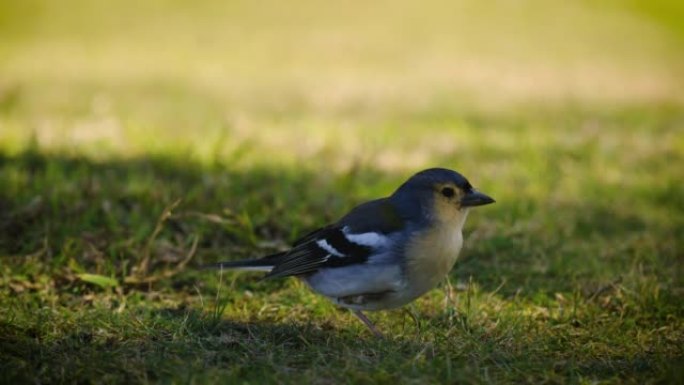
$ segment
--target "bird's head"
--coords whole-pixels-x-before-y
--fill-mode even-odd
[[[441,168],[431,168],[420,172],[412,176],[393,194],[392,198],[403,206],[408,207],[409,215],[418,215],[433,220],[448,222],[464,220],[469,208],[494,203],[494,199],[485,194],[475,190],[467,179],[459,173],[452,170]]]

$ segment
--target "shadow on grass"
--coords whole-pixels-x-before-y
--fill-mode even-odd
[[[313,372],[339,379],[340,364],[356,364],[357,376],[377,370],[371,363],[391,362],[419,353],[423,346],[417,342],[394,339],[378,339],[370,335],[363,337],[335,329],[319,329],[311,325],[244,323],[212,319],[196,311],[168,309],[145,315],[144,330],[133,330],[125,337],[89,325],[78,327],[61,337],[50,338],[43,335],[46,330],[26,329],[9,324],[0,324],[1,365],[4,379],[12,383],[42,382],[55,383],[92,381],[103,382],[176,380],[186,378],[202,379],[205,375],[214,381],[261,381],[281,383],[284,375],[294,378],[307,378],[307,372]],[[130,326],[113,323],[114,327]]]
[[[397,337],[379,339],[370,335],[360,336],[346,330],[316,328],[311,325],[246,323],[210,319],[195,311],[169,309],[150,314],[139,326],[145,330],[130,330],[127,337],[89,325],[75,328],[63,336],[51,338],[43,336],[44,331],[22,328],[8,324],[0,324],[0,366],[5,380],[14,383],[40,382],[57,383],[71,382],[174,381],[178,380],[219,382],[297,383],[301,381],[363,382],[376,381],[410,382],[412,377],[433,381],[481,382],[508,380],[513,382],[574,381],[583,376],[595,379],[646,377],[655,371],[662,371],[661,363],[646,355],[629,356],[615,355],[569,357],[563,352],[542,354],[545,348],[541,341],[529,340],[522,350],[511,350],[505,341],[497,341],[485,330],[476,328],[457,335],[426,340]],[[114,322],[114,328],[129,327],[133,324],[118,325]]]
[[[371,197],[361,195],[361,186],[381,183],[387,186],[387,194],[404,179],[405,175],[388,175],[372,169],[355,169],[343,174],[321,174],[319,170],[260,167],[237,169],[221,162],[202,165],[181,157],[151,157],[95,161],[85,158],[42,153],[34,148],[16,156],[0,155],[0,240],[0,255],[17,257],[14,267],[27,274],[34,270],[49,272],[75,263],[85,270],[118,276],[135,264],[148,245],[161,212],[179,198],[183,200],[152,245],[152,260],[156,267],[177,263],[195,235],[199,236],[198,253],[191,266],[215,261],[228,255],[232,258],[253,257],[284,247],[305,232],[334,220],[355,204]],[[609,281],[626,272],[627,264],[634,261],[636,239],[650,226],[642,217],[604,203],[556,205],[552,208],[543,207],[543,202],[507,202],[503,199],[476,220],[490,230],[485,236],[474,234],[453,274],[466,282],[471,275],[486,291],[493,291],[505,282],[501,292],[509,295],[572,290],[579,281]],[[675,255],[671,242],[656,242],[655,238],[644,241],[658,259],[652,263],[657,268],[664,268]],[[22,256],[40,253],[40,257],[23,266]],[[519,207],[533,207],[532,212],[522,212]],[[663,238],[676,238],[676,234],[664,234]],[[191,286],[180,282],[177,287]]]

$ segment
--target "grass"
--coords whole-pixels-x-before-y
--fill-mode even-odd
[[[676,21],[679,7],[669,4],[525,2],[515,6],[503,1],[490,9],[473,2],[330,8],[308,1],[287,9],[236,2],[162,3],[119,2],[114,5],[73,0],[70,8],[39,1],[0,4],[0,142],[0,370],[6,383],[146,383],[678,383],[683,376],[684,317],[682,251],[684,236],[684,124],[681,27]],[[294,279],[260,282],[259,275],[201,271],[198,266],[219,260],[253,257],[282,249],[305,232],[339,217],[356,203],[388,194],[414,171],[437,165],[459,169],[498,203],[473,212],[466,226],[466,246],[447,283],[405,309],[369,315],[389,337],[375,340],[352,315],[329,304]]]

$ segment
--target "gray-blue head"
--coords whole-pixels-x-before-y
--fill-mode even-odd
[[[431,168],[419,172],[411,177],[395,191],[391,198],[404,211],[407,216],[423,217],[433,220],[451,220],[467,214],[467,208],[494,203],[494,199],[474,189],[468,180],[458,172],[443,168]]]

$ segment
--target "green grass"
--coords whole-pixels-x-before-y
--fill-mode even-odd
[[[279,3],[201,2],[189,6],[179,2],[97,2],[72,0],[69,7],[36,0],[0,4],[0,231],[0,372],[5,383],[593,383],[678,383],[683,378],[684,314],[684,98],[684,57],[679,7],[664,1],[643,4],[615,2],[499,2],[488,8],[478,2],[436,2],[420,7],[405,4],[334,7],[306,1],[287,8]],[[259,281],[259,275],[198,270],[199,265],[220,260],[254,257],[282,249],[303,233],[336,219],[359,202],[388,194],[415,171],[441,165],[462,171],[477,186],[497,199],[497,204],[476,210],[467,221],[465,248],[446,284],[402,310],[369,314],[388,338],[376,339],[351,315],[313,294],[298,280]]]

